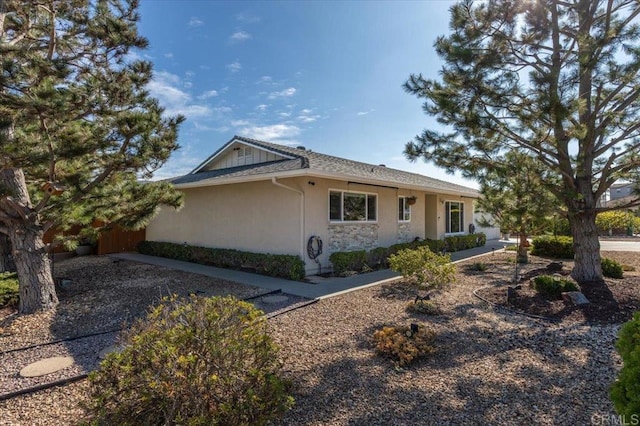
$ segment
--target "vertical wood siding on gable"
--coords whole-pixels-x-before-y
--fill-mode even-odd
[[[215,170],[241,166],[269,162],[284,159],[282,156],[252,147],[242,145],[236,146],[242,150],[242,151],[232,149],[225,155],[216,161],[209,167],[205,170]],[[247,151],[244,149],[249,148],[251,154],[247,155],[244,155]],[[241,151],[243,155],[238,155]]]

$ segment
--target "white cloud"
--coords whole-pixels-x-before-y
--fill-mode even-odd
[[[265,111],[268,107],[269,106],[265,104],[261,104],[257,106],[256,105],[256,109],[260,110],[261,111]]]
[[[274,99],[282,97],[288,97],[292,96],[296,93],[296,89],[292,87],[291,87],[279,92],[273,92],[269,94],[268,99]]]
[[[231,125],[235,127],[242,126],[246,126],[250,123],[246,120],[232,120],[231,123]]]
[[[169,59],[174,57],[173,53],[169,52],[170,53],[165,53],[164,56],[165,58],[169,58]]]
[[[204,23],[202,20],[196,17],[191,17],[188,23],[188,26],[193,27],[197,27],[203,25]]]
[[[230,71],[234,73],[237,72],[242,69],[242,65],[237,61],[234,62],[225,66],[230,70]]]
[[[357,112],[358,117],[359,116],[363,116],[375,111],[375,109],[371,109],[367,111],[363,111]]]
[[[151,95],[159,100],[161,105],[165,108],[165,114],[172,116],[177,114],[181,114],[191,118],[208,116],[212,111],[206,106],[193,103],[191,95],[178,87],[185,85],[178,76],[165,71],[155,72],[153,79],[148,83],[147,87]]]
[[[278,115],[284,118],[287,118],[291,116],[291,113],[284,112],[280,112]]]
[[[228,113],[232,112],[232,108],[226,106],[222,106],[220,107],[216,107],[215,106],[214,111],[224,114],[224,113]]]
[[[302,109],[299,114],[297,118],[302,122],[304,123],[308,123],[316,121],[321,116],[312,114],[313,111],[310,109]]]
[[[258,126],[251,126],[240,129],[240,134],[256,139],[270,141],[281,141],[299,135],[300,130],[297,126],[284,124],[274,124],[276,125]]]
[[[240,42],[245,41],[251,38],[251,34],[248,33],[244,31],[240,31],[233,33],[229,38],[233,41]]]
[[[245,23],[255,23],[260,21],[261,19],[260,17],[249,13],[240,13],[235,16],[238,21]]]
[[[259,82],[270,82],[272,81],[272,77],[268,76],[262,76],[261,78],[260,76]]]
[[[187,88],[191,88],[193,84],[191,83],[193,82],[188,82],[188,81],[184,83],[184,87]]]
[[[218,92],[215,90],[204,91],[200,96],[199,94],[198,99],[207,99],[218,96]]]

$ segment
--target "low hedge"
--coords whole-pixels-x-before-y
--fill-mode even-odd
[[[429,239],[412,241],[407,243],[400,243],[387,247],[378,247],[368,251],[362,250],[353,251],[335,252],[330,255],[329,259],[333,266],[334,273],[339,275],[348,271],[361,271],[364,269],[383,269],[389,267],[388,260],[389,256],[395,254],[404,249],[415,249],[426,246],[432,251],[437,253],[442,251],[451,252],[484,246],[486,243],[486,235],[482,233],[447,237],[443,240],[433,240]]]
[[[532,255],[550,257],[560,259],[573,259],[575,254],[573,247],[573,241],[572,237],[560,236],[541,236],[533,239],[533,248],[531,252]]]
[[[192,246],[167,242],[143,241],[137,245],[137,251],[142,254],[168,258],[196,263],[224,268],[242,270],[250,270],[259,274],[295,280],[301,280],[305,275],[305,265],[299,256],[256,253],[246,252],[237,250]]]

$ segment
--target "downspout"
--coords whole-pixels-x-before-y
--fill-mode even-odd
[[[301,213],[300,222],[300,254],[302,261],[306,263],[305,260],[304,239],[305,219],[304,209],[305,203],[305,195],[303,191],[285,185],[277,181],[277,177],[272,177],[272,183],[277,186],[300,194],[300,209]]]

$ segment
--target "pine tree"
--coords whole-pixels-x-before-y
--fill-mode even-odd
[[[491,227],[496,226],[509,232],[515,232],[519,235],[518,261],[525,264],[528,260],[528,237],[545,229],[549,223],[549,218],[555,214],[561,215],[565,214],[559,206],[543,181],[545,170],[535,158],[516,151],[512,151],[505,154],[503,162],[494,162],[494,166],[479,177],[481,197],[477,202],[476,206],[479,211],[488,214],[480,216],[479,225]]]
[[[165,117],[157,101],[150,97],[145,87],[153,76],[150,62],[132,59],[132,49],[144,49],[149,42],[137,33],[137,0],[6,0],[0,3],[0,232],[9,237],[20,284],[20,313],[26,313],[53,308],[57,300],[46,247],[41,238],[48,229],[68,230],[74,225],[80,225],[82,236],[95,236],[101,229],[90,226],[97,223],[118,224],[131,228],[143,226],[154,213],[159,202],[178,207],[181,197],[166,183],[140,183],[163,165],[177,148],[177,130],[184,117]]]
[[[640,167],[640,31],[638,24],[640,5],[636,0],[544,0],[532,1],[510,0],[491,0],[480,2],[464,1],[451,7],[451,35],[439,37],[435,43],[436,51],[444,61],[439,80],[427,79],[420,75],[412,75],[405,85],[407,92],[425,99],[424,110],[452,131],[442,132],[426,130],[404,148],[409,159],[421,157],[451,171],[461,170],[464,176],[475,177],[490,169],[510,151],[520,151],[535,157],[546,170],[550,190],[566,210],[574,241],[575,263],[572,275],[578,282],[603,282],[595,216],[603,209],[598,202],[612,184]],[[640,205],[638,197],[623,207]]]

